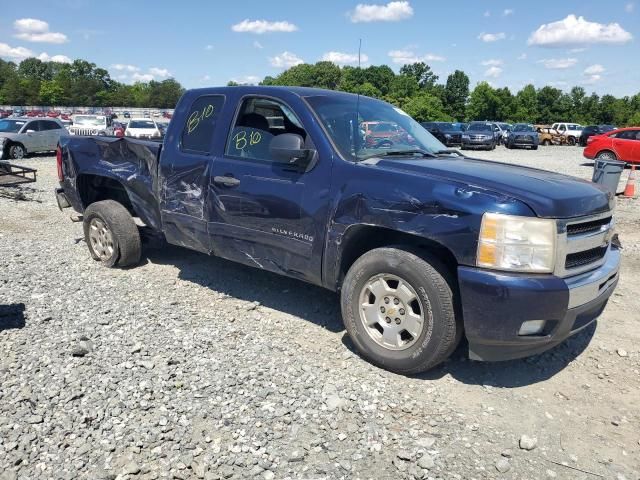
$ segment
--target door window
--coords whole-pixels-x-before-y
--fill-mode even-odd
[[[269,148],[271,139],[280,134],[289,133],[300,135],[304,142],[307,138],[307,134],[300,121],[288,106],[280,102],[271,99],[252,97],[244,100],[239,111],[225,150],[226,155],[270,162],[281,162],[272,157]]]
[[[218,95],[206,95],[197,98],[192,104],[183,127],[181,139],[181,150],[207,154],[210,154],[210,148],[218,116],[224,103],[224,96]]]
[[[40,122],[38,121],[31,121],[24,127],[23,132],[25,132],[25,133],[30,130],[37,132],[41,130],[40,126],[39,125]]]

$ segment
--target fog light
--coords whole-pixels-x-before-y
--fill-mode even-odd
[[[521,327],[517,335],[523,336],[530,335],[535,335],[541,333],[544,329],[546,321],[544,320],[533,320],[531,321],[527,321],[522,323]]]

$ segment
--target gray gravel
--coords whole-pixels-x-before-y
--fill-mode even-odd
[[[35,157],[22,162],[39,169],[39,183],[20,192],[27,200],[0,199],[0,480],[13,479],[370,478],[374,479],[595,478],[578,470],[590,471],[606,477],[640,478],[639,391],[640,300],[632,292],[633,283],[625,279],[599,325],[544,355],[505,364],[482,364],[465,360],[463,347],[445,365],[417,378],[400,377],[372,366],[355,355],[340,322],[337,298],[333,293],[289,279],[174,247],[146,251],[142,266],[124,270],[106,270],[90,259],[80,228],[56,209],[51,192],[56,183],[53,157]],[[576,147],[543,147],[537,152],[513,152],[499,148],[488,157],[588,176]],[[620,201],[619,222],[629,272],[640,273],[637,201]],[[521,449],[524,436],[537,439],[535,450]]]

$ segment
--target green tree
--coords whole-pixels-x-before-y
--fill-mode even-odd
[[[402,109],[413,118],[419,122],[439,120],[451,120],[451,118],[444,110],[442,103],[439,98],[426,91],[420,91],[402,104]]]
[[[543,123],[551,123],[561,121],[568,121],[568,119],[562,118],[565,112],[560,109],[560,101],[562,97],[562,90],[548,86],[546,86],[538,90],[537,94],[539,121]]]
[[[479,82],[470,94],[470,98],[467,110],[467,115],[469,120],[491,120],[497,118],[499,106],[499,98],[494,89],[486,82]]]
[[[538,122],[537,97],[537,93],[535,88],[532,84],[528,84],[517,93],[515,97],[515,111],[513,115],[513,120],[517,122]]]
[[[459,121],[463,121],[465,119],[466,111],[466,105],[469,95],[469,78],[462,70],[457,70],[448,76],[446,83],[444,96],[447,113],[452,117]]]
[[[58,105],[62,104],[65,98],[64,95],[64,91],[62,86],[53,80],[45,80],[40,83],[40,88],[39,95],[40,99],[39,103],[43,105]]]
[[[400,75],[412,76],[416,81],[420,88],[430,88],[434,86],[438,80],[438,76],[432,71],[430,66],[423,62],[415,62],[417,63],[403,65],[400,70]]]

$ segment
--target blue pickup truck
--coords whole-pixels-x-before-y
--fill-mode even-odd
[[[614,232],[615,197],[590,182],[541,170],[469,158],[448,149],[402,110],[376,99],[339,92],[305,88],[246,86],[189,90],[181,97],[163,143],[122,138],[72,136],[61,139],[57,154],[60,188],[55,191],[60,208],[73,207],[82,217],[87,246],[93,258],[108,267],[136,265],[141,256],[141,225],[173,244],[295,278],[339,292],[344,326],[359,352],[376,365],[405,375],[425,371],[447,359],[465,334],[471,359],[495,361],[523,357],[547,350],[593,322],[601,314],[618,281],[620,246]]]

